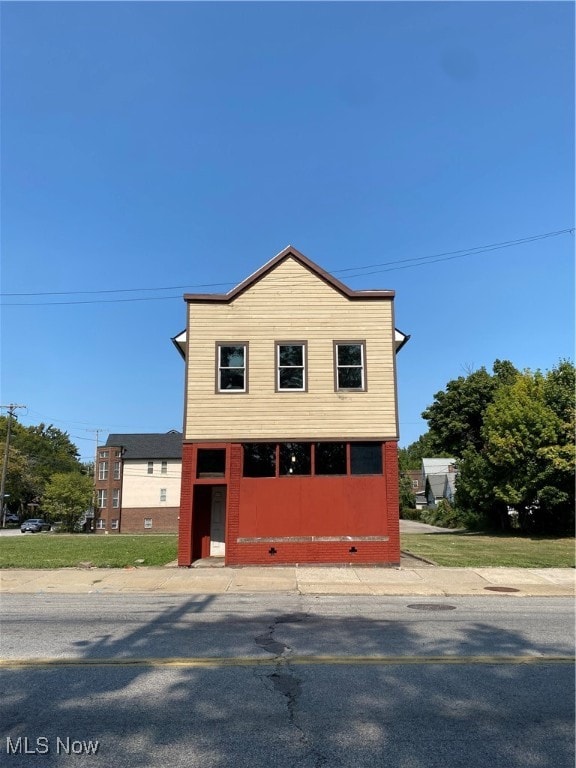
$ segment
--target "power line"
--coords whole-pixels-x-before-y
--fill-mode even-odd
[[[434,263],[444,257],[460,258],[466,256],[514,246],[526,243],[559,236],[563,234],[573,233],[575,229],[567,228],[568,229],[558,230],[542,234],[470,248],[447,252],[442,252],[437,254],[421,257],[417,257],[374,264],[358,267],[347,268],[333,271],[336,273],[347,272],[355,272],[361,270],[410,262],[420,262],[425,261],[429,263]],[[400,269],[403,267],[397,267],[394,269]],[[393,271],[391,270],[381,270],[384,271]]]
[[[82,291],[60,291],[40,292],[18,293],[0,293],[0,296],[39,296],[62,295],[81,295],[118,293],[139,292],[163,290],[182,290],[192,288],[218,287],[232,284],[234,283],[208,283],[204,284],[192,284],[172,286],[145,288],[109,289]]]
[[[352,279],[386,272],[417,267],[440,262],[472,256],[551,238],[574,233],[574,228],[563,229],[517,239],[511,240],[426,256],[397,260],[369,265],[338,269],[332,271],[333,275],[348,272],[356,273],[348,275],[348,279]],[[46,292],[30,293],[0,293],[0,296],[11,297],[25,296],[94,295],[117,293],[162,291],[204,287],[229,286],[237,284],[232,282],[146,288],[112,289],[93,291]],[[161,296],[111,299],[97,299],[62,301],[46,302],[16,302],[2,303],[2,306],[50,306],[152,301],[182,299],[182,295],[172,296]],[[374,270],[369,272],[361,272],[369,269]],[[383,270],[379,267],[388,267]]]

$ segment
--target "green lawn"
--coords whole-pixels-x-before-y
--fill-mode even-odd
[[[177,555],[177,535],[76,535],[48,533],[1,537],[0,542],[0,568],[51,568],[76,567],[83,563],[90,563],[95,567],[161,566],[175,560]],[[402,550],[432,561],[441,566],[470,567],[495,566],[538,567],[575,567],[575,538],[530,537],[515,535],[489,535],[470,533],[438,534],[402,534],[401,539]]]
[[[177,556],[177,535],[99,535],[46,533],[15,536],[3,536],[0,540],[0,568],[48,568],[76,567],[82,563],[90,563],[94,566],[114,568],[132,566],[160,566],[175,560]]]
[[[490,535],[471,533],[459,533],[443,534],[401,534],[401,550],[424,558],[442,566],[465,567],[498,566],[543,568],[548,567],[575,567],[575,539],[571,537],[548,537],[512,535]]]

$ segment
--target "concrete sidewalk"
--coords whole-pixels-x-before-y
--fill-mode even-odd
[[[530,569],[514,568],[440,568],[423,564],[413,567],[311,567],[307,566],[220,568],[132,568],[126,569],[72,568],[49,570],[12,569],[0,571],[0,593],[57,594],[126,593],[203,594],[277,592],[287,593],[344,595],[348,594],[434,596],[556,596],[575,597],[576,571],[569,568]]]

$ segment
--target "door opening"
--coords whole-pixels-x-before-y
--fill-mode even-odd
[[[210,556],[215,557],[225,557],[225,551],[226,511],[226,486],[212,486],[211,505],[210,528]]]

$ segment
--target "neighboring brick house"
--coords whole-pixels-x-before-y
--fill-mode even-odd
[[[403,474],[407,476],[410,480],[412,493],[414,494],[415,500],[415,509],[421,509],[426,506],[425,483],[423,479],[421,470],[406,470]]]
[[[187,329],[173,339],[186,361],[184,435],[178,563],[183,567],[202,557],[224,555],[227,565],[302,563],[399,563],[398,430],[395,353],[409,338],[394,328],[393,291],[356,291],[347,287],[290,246],[227,294],[187,294]]]
[[[175,533],[178,529],[178,522],[182,464],[182,433],[174,430],[167,433],[123,434],[110,434],[105,445],[98,448],[95,470],[96,508],[94,527],[97,533]]]

